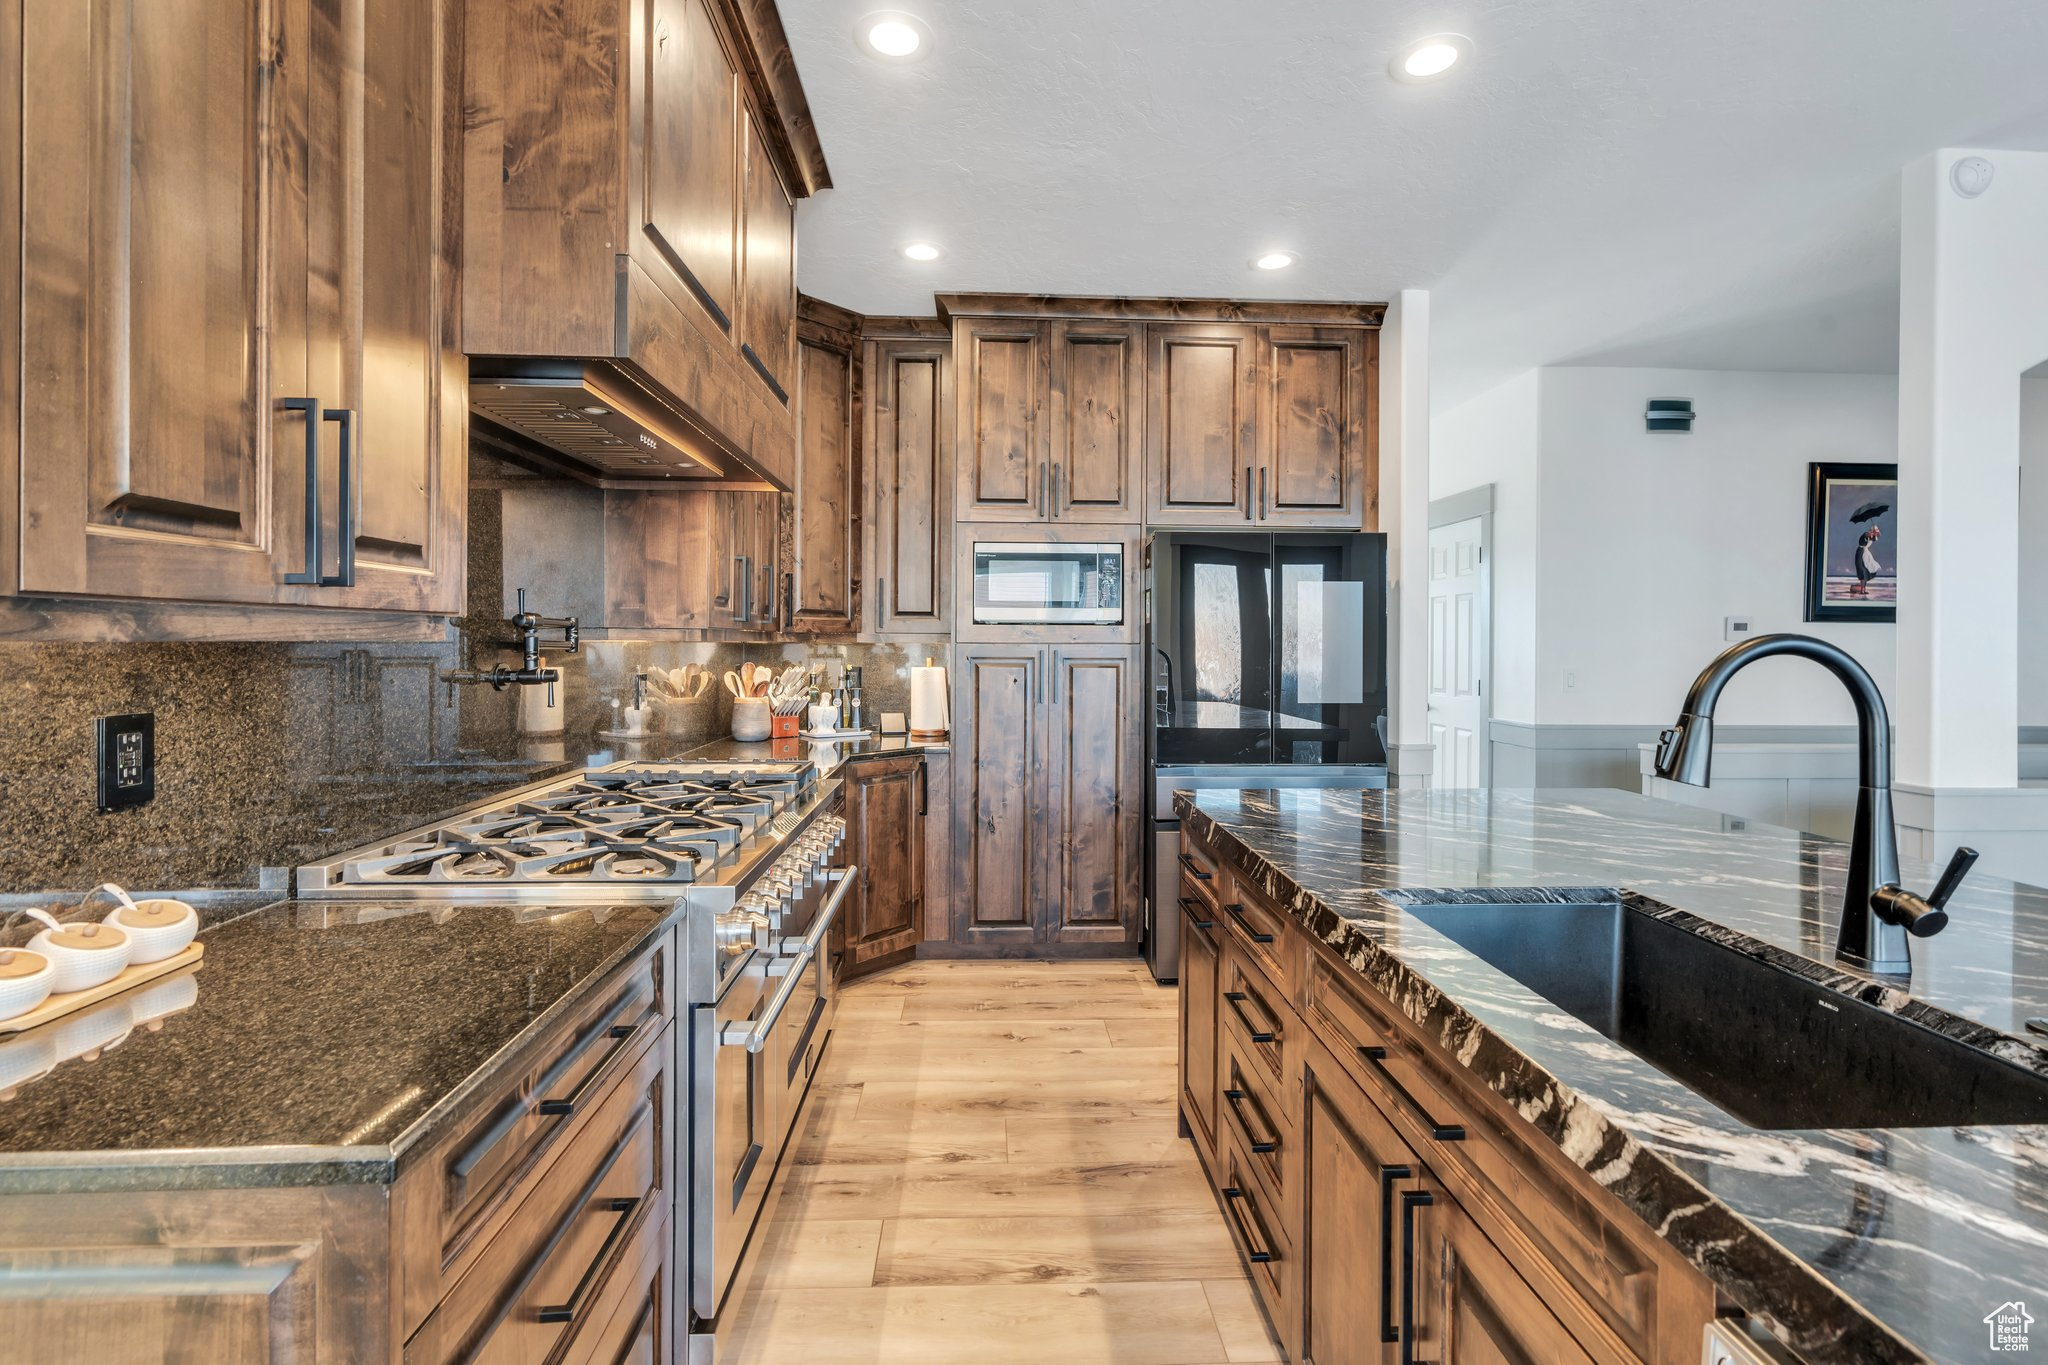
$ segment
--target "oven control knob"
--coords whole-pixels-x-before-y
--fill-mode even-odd
[[[718,914],[714,924],[714,942],[718,953],[725,958],[740,957],[755,949],[765,949],[770,925],[768,917],[756,910],[742,908]]]

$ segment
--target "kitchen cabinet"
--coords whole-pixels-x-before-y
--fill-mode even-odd
[[[466,385],[452,298],[455,201],[442,187],[452,121],[453,0],[188,0],[82,8],[34,0],[21,26],[19,423],[34,439],[8,451],[19,499],[5,586],[20,593],[453,614],[463,605]],[[188,212],[131,212],[170,203]]]
[[[846,783],[846,861],[860,868],[860,878],[841,911],[847,922],[846,976],[855,976],[896,963],[913,954],[922,935],[924,870],[923,830],[929,805],[927,778],[921,754],[859,760],[849,768]]]
[[[858,319],[847,314],[844,326],[828,307],[806,299],[797,333],[796,388],[797,442],[792,504],[789,628],[795,634],[850,637],[859,627],[860,605],[860,389]]]
[[[777,520],[781,494],[731,491],[605,491],[605,617],[588,632],[689,631],[772,633],[776,624],[777,601],[775,594]]]
[[[1181,1119],[1213,1183],[1268,1319],[1291,1357],[1308,1362],[1512,1360],[1692,1365],[1717,1295],[1702,1275],[1418,1028],[1354,968],[1317,942],[1214,849],[1184,834],[1181,1076]],[[1206,936],[1190,921],[1199,915],[1215,926]]]
[[[1182,917],[1179,968],[1183,1005],[1179,1020],[1179,1050],[1182,1126],[1194,1142],[1206,1170],[1216,1169],[1216,1149],[1219,1040],[1220,962],[1215,906],[1199,888],[1183,877],[1179,883],[1176,910]]]
[[[909,319],[908,335],[884,335],[864,341],[862,399],[866,409],[862,458],[870,502],[864,538],[869,548],[862,597],[869,606],[868,628],[876,640],[945,638],[951,623],[950,567],[953,521],[951,341],[940,325]],[[872,336],[875,320],[869,319],[863,335]]]
[[[466,44],[467,121],[464,142],[464,338],[471,355],[604,358],[681,405],[708,444],[786,486],[794,464],[795,254],[793,202],[831,184],[774,6],[712,0],[505,0],[469,8]]]
[[[952,950],[986,954],[1068,953],[1119,954],[1128,951],[1142,925],[1137,902],[1142,741],[1137,651],[1126,647],[991,644],[956,646],[954,745],[961,759],[955,771],[955,914]]]
[[[1139,424],[1142,404],[1140,329],[1136,323],[1087,319],[987,319],[968,317],[955,322],[955,360],[960,388],[957,422],[958,474],[955,514],[963,522],[1135,522],[1141,519]]]
[[[1187,324],[1150,325],[1147,330],[1145,442],[1149,499],[1146,518],[1154,524],[1233,527],[1255,525],[1372,529],[1376,524],[1376,424],[1372,400],[1378,331],[1361,327],[1300,324]]]

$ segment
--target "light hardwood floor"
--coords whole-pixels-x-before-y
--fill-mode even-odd
[[[782,1194],[721,1337],[720,1365],[999,1365],[1056,1361],[1072,1365],[1223,1365],[1279,1359],[1190,1146],[1176,1136],[1176,992],[1159,988],[1136,960],[1101,963],[924,961],[846,987],[833,1040],[784,1168]]]

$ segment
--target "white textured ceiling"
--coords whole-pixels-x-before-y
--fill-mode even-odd
[[[800,283],[806,292],[867,313],[929,313],[934,291],[977,290],[1379,300],[1406,286],[1433,291],[1437,384],[1454,392],[1529,364],[1584,363],[1879,371],[1896,367],[1897,169],[1944,144],[2048,149],[2048,2],[2027,0],[1267,0],[781,0],[781,10],[837,186],[801,206]],[[1469,70],[1431,85],[1397,85],[1384,75],[1389,56],[1416,36],[1445,30],[1470,34],[1477,48]],[[891,67],[865,57],[851,39],[859,17],[885,5],[919,14],[935,33],[928,59]],[[1274,245],[1303,254],[1289,272],[1254,273],[1247,259]],[[943,243],[944,259],[915,266],[896,252],[913,238]]]

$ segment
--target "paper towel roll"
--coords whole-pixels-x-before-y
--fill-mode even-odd
[[[925,666],[911,668],[910,675],[909,728],[913,738],[927,740],[943,737],[949,729],[949,714],[946,669],[933,665],[928,658]]]

